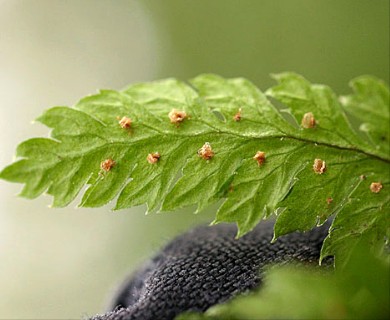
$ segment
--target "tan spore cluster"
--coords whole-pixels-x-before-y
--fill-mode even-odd
[[[312,112],[309,112],[304,114],[301,122],[301,126],[306,129],[314,128],[315,127],[317,123]]]
[[[109,158],[101,162],[100,167],[103,171],[107,172],[111,170],[115,165],[116,163],[113,159]]]
[[[205,144],[199,149],[197,153],[199,157],[200,157],[206,160],[209,160],[214,157],[214,153],[211,146],[209,142],[205,142]]]
[[[179,110],[175,109],[173,109],[169,112],[168,116],[170,120],[171,123],[175,124],[179,124],[185,120],[188,116],[186,112],[184,111]]]
[[[119,125],[124,129],[128,129],[130,128],[132,124],[132,120],[128,117],[125,116],[123,117],[119,120]]]
[[[371,192],[375,193],[379,193],[383,187],[382,183],[380,182],[372,182],[370,186],[370,188]]]
[[[324,160],[319,159],[315,159],[314,161],[313,168],[314,172],[318,174],[323,174],[326,170],[326,164]]]
[[[258,165],[259,166],[260,166],[264,163],[266,158],[265,157],[265,152],[261,151],[257,151],[254,157],[252,158],[257,161]]]
[[[239,108],[237,112],[233,117],[233,120],[237,122],[241,121],[242,117],[242,108]]]
[[[147,161],[151,164],[154,164],[158,162],[161,156],[159,152],[155,152],[153,153],[149,153],[147,157]]]

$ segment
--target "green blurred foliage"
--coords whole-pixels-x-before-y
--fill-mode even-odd
[[[363,74],[374,75],[388,82],[389,78],[389,0],[276,0],[216,0],[212,1],[170,0],[158,1],[148,0],[143,2],[148,8],[157,25],[165,31],[163,39],[158,40],[164,54],[164,63],[160,65],[160,73],[163,77],[172,76],[187,79],[201,73],[215,73],[227,77],[242,76],[254,82],[263,89],[273,85],[268,74],[285,71],[292,71],[302,74],[312,82],[328,84],[339,93],[346,90],[346,85],[350,79]]]

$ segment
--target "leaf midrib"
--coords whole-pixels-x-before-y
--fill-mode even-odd
[[[194,134],[180,134],[169,132],[170,131],[164,132],[158,131],[154,129],[158,134],[136,140],[133,147],[137,145],[145,145],[149,140],[155,141],[156,138],[161,139],[165,139],[168,137],[179,137],[192,140],[204,136],[208,137],[216,134],[221,135],[233,136],[245,140],[259,140],[259,141],[271,139],[281,139],[297,141],[312,145],[321,146],[344,151],[354,152],[383,162],[390,165],[390,158],[385,158],[379,155],[354,147],[346,147],[324,142],[319,142],[314,140],[288,135],[284,134],[264,136],[262,137],[257,137],[242,135],[232,132],[221,130],[214,127],[210,127],[216,131],[214,132],[209,132]],[[95,148],[92,148],[86,152],[81,152],[78,156],[78,154],[72,156],[60,155],[56,154],[60,159],[57,163],[61,162],[63,158],[67,160],[78,158],[109,147],[113,145],[121,145],[128,148],[133,146],[130,143],[122,141],[107,141],[107,142]],[[20,159],[29,159],[29,157],[23,157]],[[210,143],[212,144],[212,140],[207,139]]]

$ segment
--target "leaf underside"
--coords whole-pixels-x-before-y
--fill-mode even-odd
[[[372,77],[363,76],[352,81],[353,94],[338,98],[329,87],[310,83],[302,77],[293,73],[273,75],[278,84],[264,94],[246,79],[227,79],[208,74],[199,76],[191,81],[191,85],[172,79],[133,85],[122,91],[105,90],[83,99],[73,107],[55,107],[48,110],[36,120],[52,129],[50,138],[34,138],[19,144],[16,154],[18,160],[0,172],[1,179],[25,184],[20,196],[33,199],[44,193],[53,195],[53,207],[63,207],[72,202],[84,186],[88,185],[79,206],[98,207],[116,199],[115,210],[146,204],[149,212],[174,210],[196,204],[198,212],[223,199],[214,222],[236,222],[241,236],[253,229],[260,220],[276,213],[275,237],[298,230],[308,230],[323,222],[332,215],[336,215],[331,231],[323,247],[323,257],[339,253],[342,257],[361,235],[365,235],[376,243],[383,243],[389,236],[390,171],[389,88],[382,82]],[[183,122],[171,123],[168,115],[172,109],[186,112],[186,117]],[[211,146],[214,156],[207,160],[197,153],[207,141]],[[322,159],[325,163],[321,175],[313,170],[314,159]],[[123,116],[131,119],[131,128],[123,128],[118,122]],[[265,152],[265,161],[259,165],[254,156],[258,151]],[[155,164],[147,161],[147,156],[157,151],[160,156]],[[370,191],[372,182],[379,182],[382,188],[378,193]],[[101,162],[112,159],[112,165],[106,170],[101,169]],[[310,112],[316,121],[308,123],[302,121]],[[347,114],[355,120],[358,126],[351,126]]]

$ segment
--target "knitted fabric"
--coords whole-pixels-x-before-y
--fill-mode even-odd
[[[263,275],[262,269],[265,265],[295,261],[311,263],[317,263],[322,243],[327,234],[328,224],[306,233],[293,233],[280,238],[274,243],[270,244],[273,234],[273,222],[263,221],[252,232],[239,239],[235,239],[236,227],[232,225],[218,225],[210,227],[200,226],[176,238],[167,245],[153,258],[141,268],[129,279],[118,293],[111,311],[103,315],[94,316],[93,320],[152,320],[156,319],[165,320],[172,319],[183,311],[204,311],[211,306],[224,301],[239,293],[255,288],[261,283]]]

